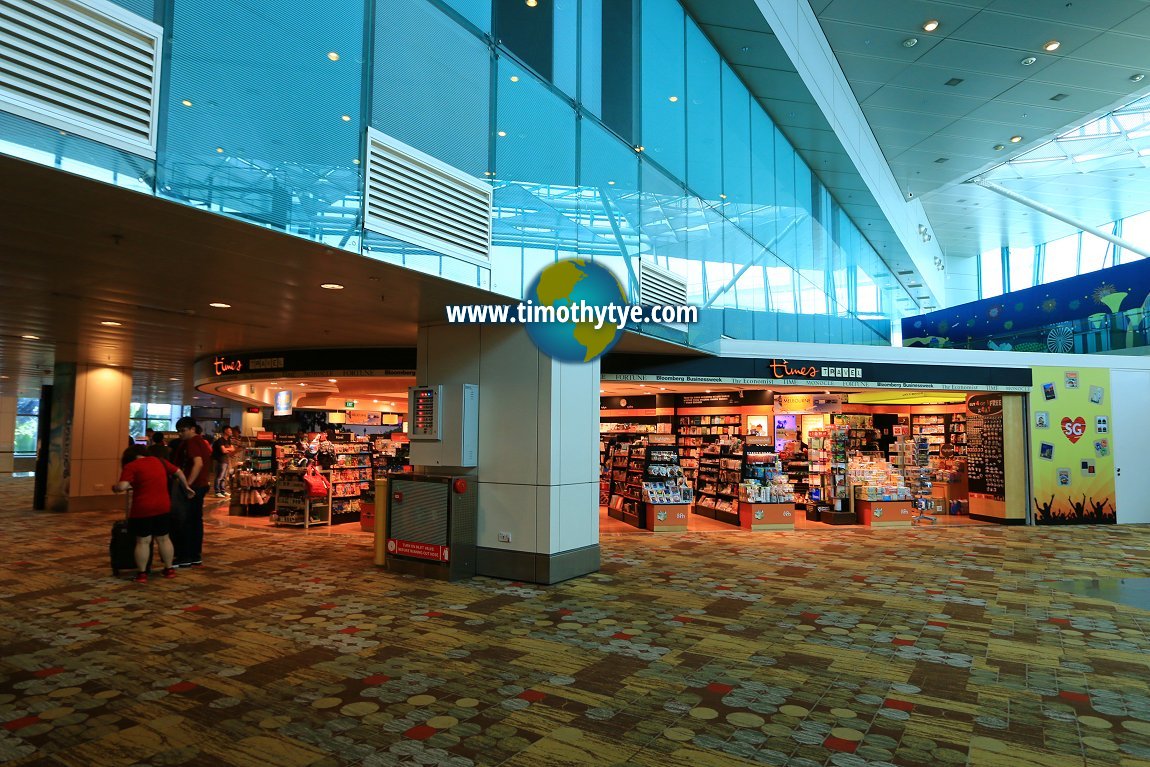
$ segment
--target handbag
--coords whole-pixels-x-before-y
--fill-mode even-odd
[[[326,498],[329,486],[328,480],[313,467],[303,475],[303,480],[307,488],[308,498]]]

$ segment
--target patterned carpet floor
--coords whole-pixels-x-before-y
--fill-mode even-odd
[[[480,578],[453,584],[397,576],[373,567],[369,539],[215,527],[206,530],[205,567],[142,585],[111,577],[106,562],[111,511],[60,515],[31,512],[31,480],[0,478],[0,764],[85,767],[206,766],[467,765],[786,765],[800,767],[1150,765],[1150,612],[1055,588],[1056,581],[1150,577],[1150,528],[1138,526],[857,530],[604,537],[602,572],[551,587]]]

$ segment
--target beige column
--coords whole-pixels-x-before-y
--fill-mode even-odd
[[[58,363],[55,368],[51,433],[49,439],[49,460],[46,506],[52,511],[74,511],[123,508],[123,497],[112,494],[111,487],[118,479],[121,467],[121,457],[128,441],[128,420],[132,387],[131,372],[120,368]]]
[[[14,436],[16,421],[17,397],[13,396],[0,397],[0,473],[6,473],[14,471]]]

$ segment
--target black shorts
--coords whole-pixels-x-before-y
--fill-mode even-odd
[[[129,518],[128,523],[130,532],[138,538],[164,536],[170,534],[172,517],[171,513],[165,513],[160,515],[140,518]]]

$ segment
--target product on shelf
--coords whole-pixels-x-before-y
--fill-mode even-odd
[[[752,503],[794,503],[794,487],[789,481],[781,461],[772,444],[755,444],[749,441],[744,450],[742,481],[739,486],[738,498],[741,502]]]

